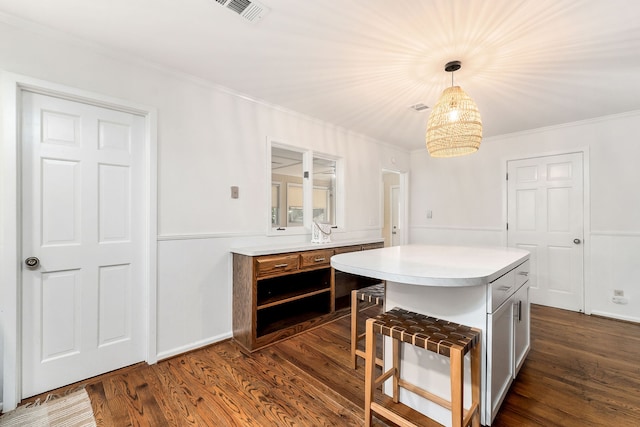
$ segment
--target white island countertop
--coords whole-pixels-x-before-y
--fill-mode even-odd
[[[518,248],[502,247],[406,245],[336,255],[331,258],[331,266],[337,270],[362,276],[408,284],[428,286],[456,287],[485,285],[493,281],[529,258],[529,252]]]

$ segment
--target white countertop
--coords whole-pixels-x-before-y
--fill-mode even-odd
[[[364,238],[362,239],[339,240],[328,243],[321,244],[306,242],[268,245],[249,247],[233,248],[230,252],[248,256],[256,256],[276,254],[281,253],[331,248],[355,245],[377,243],[385,242],[383,238]]]
[[[362,276],[401,283],[430,286],[456,287],[486,285],[517,266],[529,258],[529,252],[518,248],[498,247],[430,246],[426,245],[407,245],[334,255],[331,259],[331,266],[338,270]]]

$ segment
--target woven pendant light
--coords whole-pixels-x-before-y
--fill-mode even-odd
[[[429,154],[433,157],[453,157],[472,153],[478,150],[482,139],[482,123],[480,114],[476,104],[460,87],[452,86],[444,90],[440,98],[430,114],[427,125],[426,144]],[[460,61],[452,61],[445,66],[445,71],[452,72],[458,70],[461,66]]]

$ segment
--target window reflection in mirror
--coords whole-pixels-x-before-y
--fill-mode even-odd
[[[271,151],[272,194],[271,195],[271,223],[273,227],[303,227],[303,193],[302,189],[303,181],[303,153],[272,146]]]
[[[334,225],[336,224],[336,205],[335,201],[336,177],[336,160],[314,157],[313,160],[313,221],[320,223],[324,223]]]

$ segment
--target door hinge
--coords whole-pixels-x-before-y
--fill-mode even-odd
[[[508,221],[506,224],[506,230],[508,230],[509,229],[508,225]]]
[[[509,177],[508,173],[506,173],[506,179],[508,182]]]

